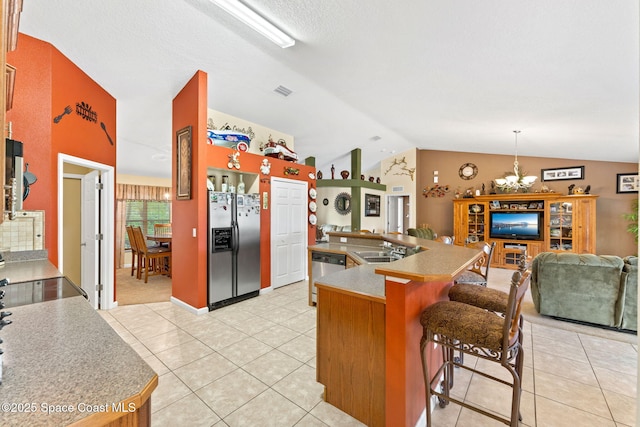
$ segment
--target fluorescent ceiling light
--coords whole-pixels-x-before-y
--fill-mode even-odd
[[[285,48],[295,45],[295,40],[283,32],[268,21],[249,8],[238,0],[209,0],[233,16],[281,47]]]

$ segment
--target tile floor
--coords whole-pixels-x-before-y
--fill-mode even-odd
[[[105,319],[159,374],[159,384],[152,396],[152,426],[276,426],[363,426],[360,422],[321,400],[323,386],[315,382],[316,309],[307,305],[307,283],[302,281],[198,317],[168,302],[126,306],[100,313]],[[521,408],[524,426],[615,427],[634,426],[636,422],[637,346],[525,322],[525,370]],[[509,413],[510,392],[506,386],[498,386],[458,369],[453,394],[502,414]],[[434,427],[499,426],[503,424],[451,403],[445,409],[435,408]],[[467,356],[464,363],[479,364],[486,363]]]

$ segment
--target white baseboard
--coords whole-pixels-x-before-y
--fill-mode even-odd
[[[197,315],[202,315],[208,313],[209,311],[208,307],[200,308],[196,308],[178,299],[171,295],[170,300],[170,301],[180,307],[185,309],[190,312]]]
[[[268,287],[260,289],[259,294],[262,295],[267,294],[273,291],[275,289],[271,286]]]

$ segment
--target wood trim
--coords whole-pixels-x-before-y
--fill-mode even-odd
[[[113,402],[126,411],[130,406],[136,409],[131,412],[112,412],[110,407],[107,412],[100,412],[94,413],[70,425],[73,427],[84,427],[107,426],[111,427],[128,426],[150,426],[151,395],[158,385],[158,377],[156,373],[140,392],[120,402]]]
[[[15,82],[16,68],[11,65],[7,63],[5,66],[6,71],[5,75],[6,93],[5,98],[6,96],[6,111],[11,110],[13,102]]]
[[[383,304],[386,304],[386,298],[382,296],[377,296],[354,291],[340,287],[336,287],[318,282],[316,282],[316,288],[319,289],[321,288],[329,290],[333,292],[360,298],[371,301]]]
[[[6,32],[6,51],[14,51],[17,47],[18,33],[20,17],[23,6],[23,0],[8,0],[7,5]]]

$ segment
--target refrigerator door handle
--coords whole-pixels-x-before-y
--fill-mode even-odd
[[[234,254],[237,254],[239,250],[239,228],[237,222],[233,222],[235,223],[232,225],[233,235],[233,242],[232,249]]]

